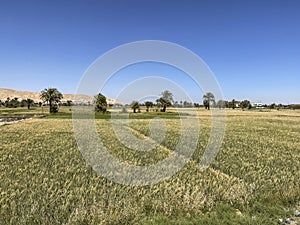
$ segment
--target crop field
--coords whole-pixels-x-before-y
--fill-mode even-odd
[[[226,131],[220,151],[210,167],[202,171],[197,168],[209,139],[211,124],[210,112],[202,109],[198,111],[200,131],[196,149],[188,163],[177,173],[159,183],[143,186],[132,186],[115,183],[97,174],[85,161],[78,147],[75,139],[70,108],[64,108],[61,113],[44,117],[34,117],[15,124],[0,126],[0,155],[0,224],[136,224],[278,224],[278,219],[292,217],[294,211],[300,208],[300,110],[276,110],[270,111],[248,110],[226,110],[227,118]],[[152,118],[159,117],[164,121],[166,132],[162,142],[150,151],[135,151],[122,144],[115,135],[109,115],[96,116],[96,129],[108,152],[121,161],[134,165],[149,165],[154,164],[167,157],[175,150],[179,141],[181,122],[176,113],[159,113],[151,112],[131,115],[128,128],[137,138],[146,139],[151,133],[149,124]],[[22,112],[18,109],[12,111],[0,109],[1,116],[17,115]],[[37,109],[33,114],[42,114],[41,109]],[[189,129],[194,129],[192,125]]]

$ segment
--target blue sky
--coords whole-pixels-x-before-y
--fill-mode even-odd
[[[202,58],[215,75],[226,99],[246,99],[268,103],[274,102],[293,103],[300,103],[299,85],[300,81],[300,0],[274,0],[256,1],[232,0],[182,1],[175,0],[171,1],[91,0],[40,1],[25,0],[0,1],[0,87],[20,90],[39,91],[46,87],[57,87],[62,93],[75,93],[81,78],[91,63],[107,51],[125,43],[142,40],[162,40],[176,43],[191,50]],[[156,65],[151,68],[148,64],[143,68],[143,64],[129,70],[135,80],[140,76],[154,74],[164,76],[181,84],[188,89],[194,101],[202,102],[202,94],[189,83],[188,79],[176,74],[175,70]],[[125,83],[131,81],[127,78],[122,79],[122,73],[115,75],[118,85],[109,82],[102,92],[109,97],[115,97]]]

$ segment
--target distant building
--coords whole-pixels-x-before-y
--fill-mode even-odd
[[[253,108],[265,108],[263,104],[264,103],[258,103],[252,102],[251,104]]]

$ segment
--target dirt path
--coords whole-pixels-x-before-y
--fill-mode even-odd
[[[16,123],[26,120],[26,119],[30,119],[32,117],[25,116],[21,117],[21,116],[17,117],[0,117],[0,126],[2,126]]]

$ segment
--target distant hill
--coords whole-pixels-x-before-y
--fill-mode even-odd
[[[11,99],[16,97],[20,100],[29,98],[33,100],[35,101],[33,102],[39,102],[43,101],[40,98],[40,92],[20,91],[11,89],[1,88],[0,89],[0,100],[5,101],[8,97]],[[92,103],[94,98],[93,96],[83,95],[67,94],[63,94],[63,97],[62,102],[67,102],[65,101],[70,100],[75,103]],[[122,103],[116,100],[111,98],[107,98],[107,103],[109,104],[113,104],[117,103],[122,104]]]

